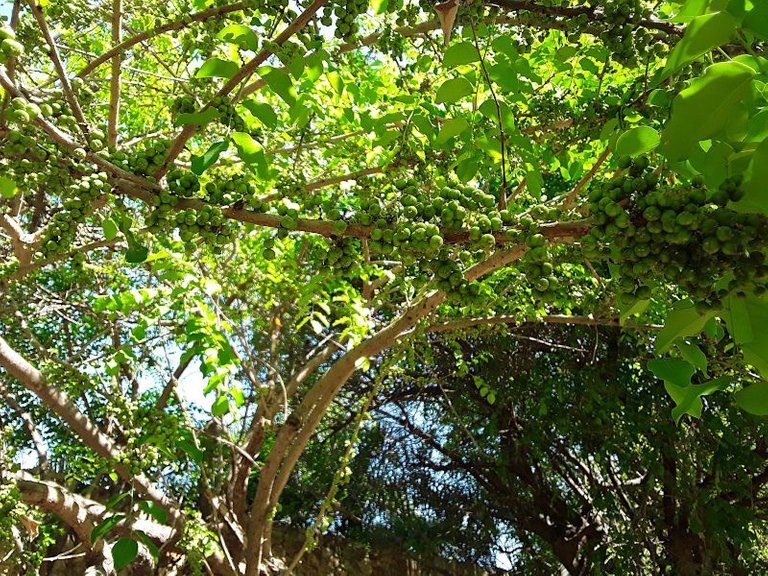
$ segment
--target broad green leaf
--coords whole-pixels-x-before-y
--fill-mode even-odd
[[[219,417],[223,416],[229,412],[229,400],[227,394],[221,394],[212,405],[211,409],[211,413],[215,416]]]
[[[697,418],[701,417],[703,406],[701,397],[723,389],[729,384],[731,378],[721,378],[697,385],[691,384],[691,379],[696,370],[688,361],[672,358],[651,360],[648,364],[648,368],[660,379],[664,381],[665,389],[676,404],[672,412],[673,419],[678,422],[685,413]]]
[[[374,15],[379,15],[384,14],[387,10],[389,4],[388,0],[372,0],[371,4],[371,8],[373,11]]]
[[[469,126],[468,121],[464,118],[452,118],[447,120],[443,123],[436,139],[437,143],[443,143],[466,130]]]
[[[238,64],[232,61],[226,60],[216,57],[212,57],[204,62],[202,66],[196,72],[195,77],[200,78],[218,77],[225,78],[231,78],[237,72],[239,68]]]
[[[184,114],[179,114],[173,123],[178,126],[193,124],[198,125],[205,125],[217,118],[218,118],[219,114],[217,110],[213,108],[209,108],[201,112],[199,112]]]
[[[746,298],[738,297],[733,295],[728,298],[726,305],[726,310],[724,316],[726,321],[726,325],[731,336],[736,344],[744,344],[754,341],[755,335],[753,328],[750,312]],[[753,327],[759,331],[758,326]]]
[[[765,139],[757,148],[752,156],[752,176],[745,189],[745,196],[738,202],[733,204],[733,208],[741,212],[768,213],[768,139]]]
[[[681,341],[676,343],[676,345],[684,359],[697,369],[706,374],[708,362],[706,356],[699,346]]]
[[[660,354],[665,352],[680,338],[695,336],[699,334],[703,329],[708,319],[713,316],[712,312],[701,314],[698,312],[692,302],[683,302],[681,306],[671,311],[667,317],[664,327],[657,335],[655,345],[656,352]]]
[[[526,184],[529,192],[536,198],[540,198],[543,187],[543,178],[541,173],[537,168],[532,168],[527,172],[526,179]]]
[[[330,84],[334,90],[338,95],[342,94],[344,90],[344,83],[340,76],[338,72],[334,71],[329,71],[326,76]]]
[[[474,89],[472,85],[466,78],[459,77],[447,80],[441,85],[436,94],[435,103],[454,103],[473,93]]]
[[[752,32],[757,36],[764,40],[768,40],[768,2],[761,0],[754,0],[752,9],[747,12],[742,23],[743,28]]]
[[[138,555],[138,542],[129,538],[121,538],[112,546],[111,551],[115,569],[120,570],[135,560]]]
[[[462,42],[451,45],[445,52],[443,60],[443,65],[447,68],[452,68],[460,65],[473,63],[480,60],[480,56],[475,46],[469,42]]]
[[[665,358],[663,359],[655,359],[648,362],[648,367],[654,374],[658,378],[667,382],[670,382],[680,387],[690,386],[692,377],[696,372],[695,367],[685,360],[674,358]]]
[[[710,0],[687,0],[682,7],[671,20],[672,22],[681,23],[685,23],[690,21],[696,17],[706,13],[710,3]]]
[[[110,218],[105,218],[102,224],[103,233],[106,240],[110,241],[117,237],[118,231],[118,227],[114,220]]]
[[[154,518],[161,524],[167,522],[167,511],[154,502],[148,501],[141,501],[139,504],[139,508]]]
[[[639,300],[627,309],[621,312],[620,317],[620,322],[623,326],[630,317],[642,314],[646,310],[652,301],[647,299],[645,300]]]
[[[734,393],[734,397],[737,405],[747,412],[755,415],[762,416],[768,415],[768,383],[764,382],[757,382]]]
[[[646,153],[656,148],[660,142],[660,136],[656,130],[647,126],[637,126],[625,132],[618,138],[615,151],[616,155],[620,157],[629,156],[635,156]]]
[[[202,156],[192,155],[191,160],[191,168],[192,172],[198,175],[201,175],[217,161],[221,153],[228,149],[230,141],[228,140],[225,140],[214,142]]]
[[[97,540],[105,535],[114,527],[123,520],[127,515],[120,513],[108,517],[95,527],[92,531],[90,537],[91,544]]]
[[[673,101],[671,117],[662,135],[662,150],[670,160],[684,160],[698,142],[709,138],[721,131],[737,109],[743,98],[749,94],[754,72],[750,67],[734,62],[721,62],[708,67],[702,76],[693,81],[690,87],[682,91]]]
[[[136,264],[144,262],[147,258],[149,254],[149,251],[147,247],[143,245],[138,243],[134,244],[129,242],[129,247],[125,254],[125,258],[126,262]]]
[[[217,35],[217,39],[236,44],[243,48],[254,51],[258,50],[259,46],[258,38],[256,34],[250,27],[240,24],[231,24],[222,29]]]
[[[18,189],[16,183],[11,179],[4,176],[0,176],[0,195],[5,198],[11,198],[16,195]]]
[[[479,163],[477,159],[473,158],[468,158],[460,161],[455,170],[457,175],[461,182],[465,183],[471,180],[476,175],[479,168]]]
[[[289,74],[283,70],[273,68],[261,75],[269,87],[273,91],[289,106],[293,106],[296,102],[297,97],[293,87],[293,83]]]
[[[735,18],[727,12],[717,12],[698,16],[689,23],[683,37],[675,46],[667,60],[663,76],[666,77],[676,72],[692,61],[715,48],[728,42],[735,33],[737,23]]]
[[[273,107],[266,103],[261,103],[252,99],[243,102],[243,106],[255,116],[265,127],[273,129],[277,127],[278,123],[278,117],[273,108]]]
[[[146,547],[155,560],[159,559],[160,551],[157,546],[146,533],[140,530],[135,530],[135,532],[139,538]]]
[[[241,132],[233,132],[230,136],[238,151],[238,156],[249,166],[255,167],[256,171],[261,177],[265,179],[269,177],[269,168],[265,154],[261,145],[252,138],[249,134]]]
[[[768,378],[768,299],[755,297],[743,298],[730,297],[727,303],[727,309],[724,317],[729,333],[734,340],[739,344],[739,348],[746,361],[752,365],[764,377]]]

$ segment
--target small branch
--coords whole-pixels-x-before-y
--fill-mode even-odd
[[[240,69],[216,94],[213,99],[227,96],[243,81],[250,76],[272,55],[272,51],[264,49]],[[164,176],[168,169],[184,148],[189,139],[196,133],[200,125],[196,124],[190,124],[185,126],[172,143],[165,160],[154,176],[159,180]],[[316,0],[308,7],[279,35],[275,38],[274,43],[281,46],[295,34],[304,28],[314,16],[316,12],[326,4],[329,0]],[[200,110],[204,111],[210,108],[212,100]]]
[[[502,184],[499,193],[498,204],[499,210],[505,210],[507,207],[507,188],[506,165],[506,147],[505,143],[506,137],[504,129],[501,110],[499,102],[494,90],[492,82],[485,63],[485,57],[480,48],[474,21],[470,19],[474,42],[477,51],[480,58],[480,63],[482,71],[495,105],[496,113],[500,134],[500,144],[501,162]]]
[[[34,0],[27,0],[33,15],[49,47],[49,55],[56,69],[65,97],[83,135],[88,139],[89,128],[79,103],[75,95],[68,77],[67,72],[62,61],[55,42],[45,19],[40,5]]]
[[[610,147],[606,147],[601,155],[588,173],[583,176],[573,189],[566,197],[563,203],[563,210],[567,210],[571,207],[578,197],[582,190],[592,179],[609,156],[611,152]]]
[[[194,22],[202,22],[214,17],[242,10],[245,2],[238,2],[228,5],[215,7],[190,15],[184,15],[175,21],[164,24],[148,31],[137,34],[114,46],[89,63],[76,74],[81,78],[85,77],[97,68],[117,55],[137,44],[166,32],[178,30],[188,27]]]
[[[649,325],[628,323],[622,324],[618,318],[595,318],[586,316],[549,315],[535,321],[522,320],[518,317],[501,315],[493,317],[464,319],[434,324],[427,328],[426,332],[437,333],[450,332],[478,327],[497,325],[515,325],[519,326],[539,324],[561,324],[616,327],[637,330],[659,330],[664,327],[660,325]]]
[[[112,58],[111,73],[110,98],[107,141],[108,146],[113,147],[117,144],[117,129],[119,117],[120,99],[121,52],[117,52]],[[117,46],[120,42],[122,33],[122,11],[121,0],[113,0],[112,23],[112,43]]]

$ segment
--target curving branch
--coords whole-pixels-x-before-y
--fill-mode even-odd
[[[236,74],[215,94],[214,99],[229,96],[238,85],[253,74],[272,54],[271,50],[264,49],[252,59],[238,70]],[[314,0],[284,31],[275,38],[274,43],[281,46],[297,33],[305,27],[314,16],[316,12],[326,4],[329,0]],[[174,140],[171,145],[165,160],[154,176],[159,180],[164,176],[168,169],[184,148],[189,139],[195,134],[200,126],[199,124],[188,124],[181,131]],[[204,111],[212,107],[213,98],[200,110]]]
[[[114,462],[115,469],[122,479],[130,484],[140,493],[166,510],[174,521],[181,521],[181,514],[162,492],[144,475],[134,475],[122,461],[123,455],[112,439],[103,432],[85,415],[79,409],[66,393],[56,388],[48,382],[45,376],[10,346],[4,338],[0,337],[0,364],[8,373],[39,398],[43,405],[67,424],[73,433],[83,441],[85,445],[101,457]]]
[[[652,324],[637,324],[629,322],[623,323],[617,318],[596,318],[587,316],[548,315],[533,321],[522,320],[518,317],[502,315],[479,318],[469,318],[443,322],[429,326],[426,331],[432,333],[444,333],[480,327],[485,327],[497,325],[511,325],[520,326],[544,323],[551,324],[585,325],[590,326],[604,326],[640,330],[660,330],[664,326]]]
[[[91,533],[95,527],[111,514],[103,504],[75,493],[54,482],[41,480],[25,472],[18,472],[15,476],[15,482],[25,503],[55,515],[71,528],[83,543],[90,546]],[[158,545],[164,544],[174,537],[174,528],[140,517],[131,519],[127,518],[116,525],[114,531],[120,534],[129,534],[133,531],[139,530],[143,532]]]
[[[209,19],[244,9],[245,2],[236,2],[232,4],[212,8],[190,15],[184,15],[175,21],[164,24],[149,31],[142,32],[126,39],[108,50],[89,63],[77,73],[77,77],[84,78],[101,65],[135,45],[169,31],[180,30],[189,26],[194,22],[203,22]]]
[[[56,44],[43,14],[41,6],[34,0],[28,0],[28,4],[37,23],[48,45],[49,51],[49,55],[57,72],[65,97],[83,135],[88,138],[89,130],[87,122],[84,116],[78,100],[74,93],[66,70],[62,61]]]

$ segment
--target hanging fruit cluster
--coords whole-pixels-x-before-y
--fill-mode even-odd
[[[622,301],[626,303],[649,298],[658,282],[665,280],[681,287],[705,308],[718,308],[729,294],[765,293],[768,270],[764,254],[768,229],[768,219],[756,214],[738,212],[728,207],[729,203],[738,202],[744,195],[741,179],[728,178],[714,191],[707,190],[700,180],[689,184],[667,185],[650,169],[648,159],[642,158],[624,162],[625,172],[609,181],[593,185],[588,196],[595,224],[590,233],[580,239],[586,257],[597,259],[606,258],[617,267]]]
[[[66,251],[70,246],[76,235],[79,225],[83,223],[92,210],[92,204],[94,200],[109,193],[111,189],[106,173],[102,172],[85,176],[78,181],[69,186],[65,192],[65,198],[59,211],[55,213],[47,227],[40,246],[40,251],[43,257],[50,257]]]

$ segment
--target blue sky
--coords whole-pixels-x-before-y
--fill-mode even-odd
[[[13,3],[12,0],[0,0],[0,16],[4,16],[10,18],[11,11]]]

